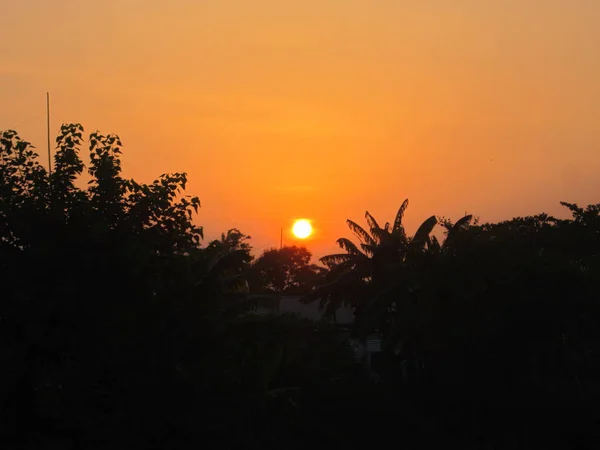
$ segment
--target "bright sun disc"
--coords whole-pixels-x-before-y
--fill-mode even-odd
[[[300,239],[304,239],[308,237],[312,234],[312,227],[309,221],[304,219],[296,221],[293,226],[292,231],[295,236]]]

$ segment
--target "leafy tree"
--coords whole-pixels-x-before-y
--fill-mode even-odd
[[[211,298],[210,302],[203,301],[202,307],[212,306],[211,313],[216,315],[215,319],[222,319],[223,314],[229,317],[234,317],[253,308],[252,304],[246,298],[249,291],[248,279],[251,269],[251,263],[254,258],[251,252],[250,237],[235,229],[230,229],[218,239],[212,240],[193,262],[193,270],[197,275],[195,283],[198,298]]]
[[[441,244],[429,234],[431,225],[426,221],[411,239],[400,233],[395,243],[391,226],[380,227],[367,215],[372,233],[349,223],[361,241],[361,250],[345,239],[337,241],[348,253],[324,258],[335,278],[312,295],[330,307],[346,300],[356,307],[357,331],[378,328],[382,333],[384,354],[389,370],[393,367],[411,380],[435,379],[439,382],[468,382],[475,386],[483,382],[516,380],[547,380],[549,376],[566,381],[581,380],[586,372],[596,372],[597,363],[589,357],[595,344],[591,317],[599,317],[591,285],[597,265],[598,209],[592,205],[585,210],[574,205],[565,204],[574,214],[574,220],[561,221],[543,214],[494,224],[470,225],[472,217],[467,215],[455,223],[443,218],[439,221],[445,229],[445,239]],[[578,236],[585,236],[586,245],[575,246]]]
[[[251,252],[252,248],[249,242],[251,238],[234,228],[222,234],[220,239],[214,240],[207,245],[206,252],[207,256],[212,260],[213,265],[220,264],[223,275],[228,279],[229,285],[228,289],[246,292],[248,291],[247,277],[252,262],[254,258]]]
[[[91,179],[87,189],[77,188],[77,179],[84,169],[79,154],[83,139],[83,129],[80,124],[63,125],[58,138],[52,177],[40,164],[32,146],[11,130],[0,133],[0,264],[2,271],[3,296],[0,307],[3,366],[11,368],[3,374],[3,413],[30,427],[51,420],[60,422],[66,428],[84,430],[115,426],[106,422],[99,409],[91,409],[85,405],[107,397],[116,406],[116,392],[125,392],[141,400],[157,377],[175,377],[177,338],[175,323],[184,324],[177,317],[195,297],[193,286],[198,274],[194,274],[190,262],[198,256],[202,229],[192,222],[192,215],[199,207],[199,198],[181,196],[187,181],[185,174],[163,175],[149,186],[121,178],[121,142],[117,136],[92,133],[89,139]],[[52,407],[47,398],[57,398],[61,407]],[[145,409],[141,401],[132,417]],[[157,402],[170,400],[159,396]]]
[[[259,293],[273,293],[300,294],[309,292],[319,283],[322,270],[319,266],[309,263],[312,255],[305,247],[291,246],[286,246],[281,249],[268,249],[254,262],[250,275],[251,291]]]
[[[465,233],[462,245],[456,248],[453,257],[446,262],[445,271],[448,275],[446,292],[456,299],[463,299],[463,305],[477,305],[477,309],[470,308],[471,322],[482,324],[479,328],[480,353],[495,354],[497,360],[510,359],[511,363],[499,368],[490,361],[473,366],[477,356],[473,356],[471,370],[488,368],[488,379],[491,372],[501,373],[510,379],[525,379],[538,383],[567,383],[578,382],[596,372],[598,362],[593,356],[597,338],[592,323],[600,316],[593,281],[598,275],[595,259],[598,253],[597,210],[592,204],[586,209],[589,213],[587,220],[581,222],[577,215],[582,209],[572,204],[573,220],[558,220],[543,214],[473,227]],[[584,236],[586,245],[578,245],[578,236]]]

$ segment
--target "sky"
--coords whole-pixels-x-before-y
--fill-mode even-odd
[[[250,235],[257,251],[279,244],[280,230],[284,228],[284,244],[297,243],[288,231],[296,217],[311,218],[316,233],[305,244],[317,257],[336,251],[335,239],[351,235],[345,224],[347,217],[363,224],[366,209],[382,222],[391,221],[405,197],[411,201],[404,220],[410,232],[431,214],[459,219],[466,211],[487,222],[543,212],[564,216],[559,200],[587,204],[600,202],[600,4],[599,0],[296,0],[0,0],[0,129],[15,129],[46,155],[45,94],[50,91],[52,135],[66,122],[80,122],[86,130],[120,134],[124,144],[124,176],[148,183],[164,172],[188,172],[188,193],[200,196],[202,207],[196,219],[210,240],[233,226]]]

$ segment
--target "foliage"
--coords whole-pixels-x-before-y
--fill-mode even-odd
[[[262,293],[302,294],[311,291],[321,280],[322,269],[318,266],[310,263],[312,254],[304,247],[292,246],[286,246],[280,249],[268,249],[254,262],[250,275],[251,288],[253,292]]]
[[[330,270],[328,276],[330,282],[322,286],[306,298],[306,301],[319,301],[327,314],[333,314],[343,304],[355,307],[357,331],[363,336],[375,328],[385,328],[389,317],[384,314],[390,308],[398,308],[399,304],[393,305],[382,295],[400,284],[411,290],[416,281],[408,278],[409,274],[416,273],[416,265],[421,263],[425,253],[439,250],[439,245],[436,239],[430,235],[437,222],[436,216],[432,216],[422,223],[413,237],[408,236],[402,222],[408,203],[408,198],[400,206],[392,226],[388,221],[382,228],[368,211],[364,214],[368,225],[368,231],[352,220],[347,220],[347,225],[359,240],[359,246],[345,238],[341,238],[336,242],[346,253],[324,256],[321,260]]]
[[[428,219],[410,239],[403,233],[393,242],[393,231],[387,226],[382,229],[367,212],[370,234],[350,221],[350,226],[369,252],[361,252],[347,239],[337,241],[348,253],[322,259],[332,267],[333,281],[313,294],[332,310],[344,301],[355,305],[357,330],[360,335],[375,328],[380,330],[383,342],[385,375],[413,382],[466,383],[472,386],[490,382],[501,383],[580,383],[586,378],[589,382],[597,376],[600,362],[597,357],[599,337],[593,325],[600,317],[600,311],[593,285],[598,273],[599,240],[598,205],[590,205],[585,209],[565,203],[573,214],[573,220],[558,220],[544,214],[492,224],[470,225],[473,217],[467,216],[454,223],[447,219],[439,220],[445,230],[445,239],[440,245],[430,234],[434,221]]]
[[[590,444],[599,418],[594,414],[600,376],[600,311],[597,288],[600,271],[600,204],[585,207],[563,202],[573,218],[562,220],[544,214],[482,224],[468,215],[456,221],[430,216],[409,236],[402,223],[409,201],[403,201],[393,221],[381,225],[367,211],[365,228],[348,219],[347,224],[358,240],[338,239],[342,253],[321,258],[326,268],[311,264],[311,252],[301,246],[267,250],[254,260],[249,236],[234,228],[202,247],[203,229],[194,222],[200,199],[185,195],[186,173],[164,174],[149,185],[122,177],[120,137],[93,132],[87,139],[88,161],[83,163],[84,129],[77,123],[60,128],[51,176],[41,165],[33,147],[12,130],[0,132],[0,317],[0,428],[3,447],[34,448],[183,448],[216,442],[220,446],[301,448],[316,443],[347,448],[373,446],[374,435],[388,441],[401,437],[402,445],[410,447],[411,440],[470,448],[531,448],[553,444],[566,448],[574,442]],[[249,294],[303,294],[306,301],[318,301],[330,316],[344,303],[355,309],[355,334],[362,337],[378,329],[384,350],[373,362],[381,380],[377,384],[352,362],[345,329],[286,316],[246,315]],[[444,236],[439,242],[433,232],[440,225]],[[89,184],[81,179],[87,166]]]
[[[0,140],[0,263],[3,291],[0,313],[2,320],[2,366],[9,368],[2,377],[4,414],[34,428],[39,421],[57,420],[61,427],[76,428],[112,426],[84,403],[100,401],[106,391],[112,395],[124,390],[134,396],[141,395],[159,378],[172,377],[175,369],[173,347],[181,331],[181,310],[190,313],[189,303],[199,294],[193,288],[201,273],[194,272],[193,261],[199,259],[202,229],[193,223],[192,215],[200,205],[198,197],[182,196],[187,181],[186,174],[165,174],[149,185],[121,178],[121,143],[118,137],[91,133],[89,141],[91,179],[86,190],[78,187],[78,178],[85,166],[79,156],[84,130],[79,124],[63,125],[58,139],[52,176],[40,165],[33,148],[13,131],[2,132]],[[45,399],[55,398],[61,406],[51,406]]]

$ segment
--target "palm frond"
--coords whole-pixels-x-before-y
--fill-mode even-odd
[[[466,215],[457,221],[456,223],[452,228],[451,233],[454,233],[460,230],[467,229],[470,224],[472,220],[472,215]]]
[[[406,210],[409,202],[408,197],[402,204],[399,209],[395,218],[393,231],[396,232],[400,232],[404,233],[404,228],[402,224],[403,217]]]
[[[327,255],[318,260],[323,264],[329,267],[335,266],[339,264],[343,263],[352,259],[353,257],[352,255],[346,253],[342,254],[337,254]]]
[[[375,245],[367,244],[364,243],[360,245],[364,253],[368,255],[373,255],[373,254],[375,250]]]
[[[368,223],[371,230],[371,231],[381,229],[374,217],[367,211],[365,213],[365,217]]]
[[[378,244],[382,244],[382,243],[386,242],[387,238],[391,236],[388,230],[380,228],[375,228],[373,229],[372,230],[372,234]]]
[[[472,217],[471,215],[466,215],[458,221],[448,230],[446,239],[444,243],[444,247],[450,247],[456,238],[456,235],[462,231],[467,229],[471,223]]]
[[[416,232],[412,240],[413,244],[420,246],[424,245],[427,241],[427,239],[435,226],[436,226],[437,222],[436,216],[431,216],[423,222]]]
[[[321,310],[328,308],[330,312],[333,312],[352,298],[356,294],[363,282],[354,271],[345,271],[335,278],[335,280],[320,286],[312,292],[304,296],[300,301],[305,304],[307,304],[318,301]]]
[[[341,248],[349,253],[349,254],[354,255],[363,255],[363,254],[357,247],[353,242],[346,238],[340,238],[336,241],[340,248]]]
[[[351,230],[361,241],[363,243],[370,245],[375,245],[375,241],[373,239],[366,230],[364,230],[361,226],[357,224],[353,221],[348,219],[346,222],[348,226]]]
[[[358,261],[357,261],[356,257],[350,257],[348,260],[338,263],[330,267],[327,275],[327,279],[333,281],[338,280],[342,276],[349,272],[353,271],[356,267]],[[368,258],[366,257],[360,259],[368,260]]]

